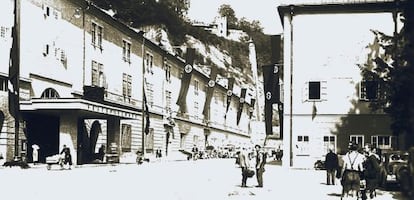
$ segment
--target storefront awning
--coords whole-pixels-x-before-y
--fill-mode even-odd
[[[89,118],[103,118],[111,116],[115,116],[119,117],[123,119],[140,119],[140,110],[132,107],[128,108],[125,106],[119,105],[112,103],[109,105],[104,103],[100,103],[88,100],[76,98],[66,98],[64,99],[33,99],[29,101],[20,101],[20,108],[21,112],[25,113],[36,112],[48,114],[60,115],[60,113],[68,111],[73,112],[78,112],[82,117]]]

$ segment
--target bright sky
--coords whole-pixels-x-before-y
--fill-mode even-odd
[[[218,17],[218,10],[221,4],[227,4],[231,6],[235,12],[236,17],[240,20],[243,16],[249,21],[257,20],[260,21],[261,25],[264,29],[264,33],[272,35],[276,34],[280,34],[282,31],[280,20],[277,10],[280,0],[254,0],[256,1],[248,0],[190,0],[190,7],[188,15],[190,19],[208,23],[212,22],[217,15]]]

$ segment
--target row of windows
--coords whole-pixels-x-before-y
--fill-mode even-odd
[[[394,145],[397,139],[393,136],[386,136],[374,135],[376,136],[371,136],[371,143],[379,148],[384,149],[391,149]],[[364,135],[350,135],[350,141],[352,141],[359,145],[361,147],[365,144],[364,137]],[[336,136],[324,136],[323,139],[324,144],[330,144],[334,146],[336,138]],[[297,141],[300,143],[308,143],[309,141],[309,136],[304,135],[301,135],[297,136]]]
[[[307,82],[305,89],[305,100],[314,101],[320,101],[327,100],[326,96],[327,94],[327,82],[325,81],[309,81],[311,82]],[[360,84],[359,96],[360,100],[367,101],[373,101],[377,100],[380,96],[380,84],[376,81],[362,81]]]

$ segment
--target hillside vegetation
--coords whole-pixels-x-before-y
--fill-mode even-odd
[[[256,45],[257,63],[260,72],[261,66],[270,63],[270,36],[263,34],[263,29],[258,21],[249,22],[245,18],[239,19],[235,18],[234,13],[229,5],[223,5],[218,11],[218,15],[225,16],[229,19],[229,28],[238,29],[242,30],[248,34],[250,38],[245,38],[238,42],[219,37],[201,28],[193,27],[185,15],[188,10],[188,4],[187,0],[98,0],[91,0],[95,5],[105,10],[111,10],[115,13],[114,17],[134,28],[139,29],[146,26],[161,25],[165,26],[170,42],[174,46],[179,46],[187,44],[189,36],[194,38],[208,46],[213,46],[231,57],[231,63],[226,64],[226,70],[220,70],[220,74],[225,77],[234,70],[242,72],[237,75],[233,74],[237,77],[243,74],[250,73],[250,63],[248,57],[249,51],[247,41],[252,39]],[[215,63],[208,58],[207,59],[196,58],[197,64],[214,65]]]

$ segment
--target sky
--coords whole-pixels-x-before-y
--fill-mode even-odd
[[[257,20],[260,21],[261,25],[264,29],[264,33],[271,35],[280,34],[282,31],[280,20],[277,10],[279,0],[254,0],[256,1],[248,0],[190,0],[190,6],[189,10],[188,15],[190,19],[208,23],[213,22],[214,17],[218,16],[218,10],[221,4],[227,4],[231,6],[235,12],[236,17],[240,20],[243,16],[249,21]]]

